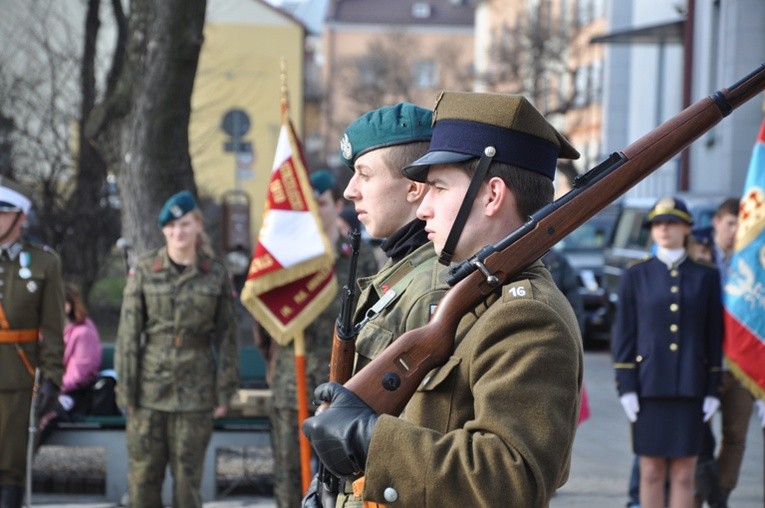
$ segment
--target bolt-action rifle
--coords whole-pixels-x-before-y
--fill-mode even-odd
[[[427,325],[404,333],[370,363],[344,384],[378,413],[399,415],[426,374],[446,361],[453,350],[456,329],[463,316],[509,278],[540,257],[560,240],[686,147],[738,107],[765,89],[765,63],[726,90],[722,89],[692,105],[586,173],[577,177],[570,192],[533,214],[524,225],[496,244],[485,247],[469,259],[454,267],[449,283],[451,287],[439,304],[434,316]]]
[[[352,229],[348,234],[351,251],[351,255],[348,273],[348,279],[342,290],[342,300],[341,309],[335,324],[329,376],[329,381],[344,383],[351,379],[355,356],[355,340],[357,333],[352,320],[355,307],[356,287],[356,273],[360,244],[360,232],[356,229]],[[320,462],[318,471],[319,487],[323,488],[320,498],[324,506],[334,506],[335,497],[338,493],[341,486],[341,480],[333,475]],[[321,406],[317,412],[322,410]]]

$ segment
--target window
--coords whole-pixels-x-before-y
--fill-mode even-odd
[[[413,63],[412,68],[412,76],[413,86],[417,88],[435,88],[437,84],[437,66],[435,61],[431,60],[421,60]]]

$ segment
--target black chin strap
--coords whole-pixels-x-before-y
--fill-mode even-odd
[[[488,146],[481,157],[475,173],[473,176],[457,215],[438,260],[442,264],[448,266],[452,259],[458,241],[464,228],[476,196],[496,152],[494,146]]]

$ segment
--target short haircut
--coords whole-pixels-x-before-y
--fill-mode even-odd
[[[390,146],[385,148],[382,154],[382,158],[386,165],[392,169],[394,177],[403,177],[403,168],[426,154],[429,148],[430,141],[420,141],[416,142]]]
[[[715,213],[715,217],[722,217],[727,214],[737,216],[739,212],[740,200],[736,198],[731,197],[724,200],[718,207]]]
[[[542,174],[527,170],[510,164],[498,162],[492,162],[487,173],[485,180],[495,177],[501,178],[514,195],[517,205],[519,215],[524,220],[544,206],[552,202],[554,194],[554,188],[552,180]],[[474,175],[480,159],[476,158],[465,163],[464,167],[470,177]]]

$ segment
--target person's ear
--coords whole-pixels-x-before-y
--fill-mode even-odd
[[[497,214],[512,201],[514,206],[514,199],[508,188],[502,179],[498,177],[491,177],[485,185],[485,191],[483,198],[484,213],[488,216],[492,216]]]
[[[419,203],[427,192],[428,187],[425,183],[417,182],[411,180],[407,180],[408,184],[406,198],[408,203]]]

